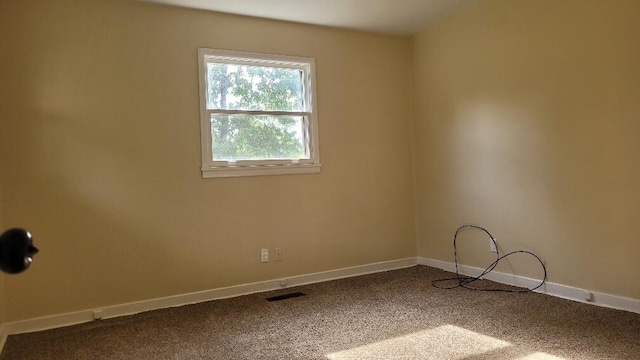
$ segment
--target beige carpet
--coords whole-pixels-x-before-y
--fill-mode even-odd
[[[265,293],[151,312],[35,333],[9,336],[1,360],[60,359],[310,359],[336,360],[357,359],[457,359],[471,360],[490,359],[640,359],[640,314],[602,308],[534,293],[521,294],[471,291],[463,289],[441,290],[431,287],[431,280],[452,275],[452,274],[423,266]],[[273,302],[266,301],[267,297],[293,291],[305,292],[305,296]]]

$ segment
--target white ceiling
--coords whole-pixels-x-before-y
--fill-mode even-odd
[[[467,8],[480,0],[142,0],[157,3],[236,14],[289,21],[359,30],[392,35],[409,36],[418,32],[427,26],[456,12]]]

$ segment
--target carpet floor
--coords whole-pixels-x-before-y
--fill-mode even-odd
[[[500,359],[640,359],[640,314],[603,308],[535,293],[478,292],[462,289],[442,290],[432,287],[431,280],[453,275],[424,265],[410,268],[239,297],[149,312],[39,332],[9,336],[0,360],[59,359],[138,359],[320,359],[324,360],[369,359],[458,359],[463,360]],[[301,291],[304,296],[269,302],[266,298]],[[497,285],[488,281],[481,281],[485,285]]]

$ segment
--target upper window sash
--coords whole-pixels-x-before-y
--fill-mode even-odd
[[[199,49],[201,59],[203,59],[204,77],[208,77],[208,64],[218,64],[267,68],[282,69],[288,69],[301,71],[302,75],[301,82],[301,94],[302,106],[299,112],[311,113],[314,105],[312,101],[313,97],[311,91],[311,79],[313,59],[288,56],[276,56],[224,50],[203,49]],[[206,109],[211,111],[228,110],[210,106],[205,91]],[[247,111],[260,111],[265,113],[271,110],[253,110],[247,109]],[[274,111],[290,112],[282,109],[273,110]],[[208,79],[204,78],[205,84],[208,84]],[[245,109],[240,109],[239,112]]]

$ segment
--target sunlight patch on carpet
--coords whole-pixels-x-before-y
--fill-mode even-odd
[[[564,360],[564,358],[557,357],[546,353],[540,352],[538,352],[519,358],[516,360]]]
[[[334,360],[386,359],[461,359],[475,355],[479,355],[494,350],[511,346],[509,342],[504,341],[451,325],[444,325],[439,327],[381,341],[327,355],[327,359]]]

